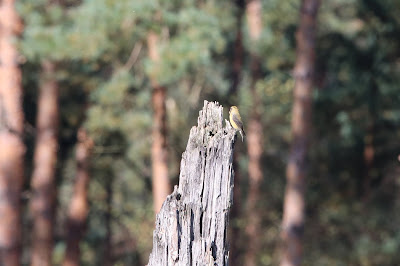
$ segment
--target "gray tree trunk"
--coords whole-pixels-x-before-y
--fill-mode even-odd
[[[185,266],[192,265],[228,265],[229,247],[227,241],[227,230],[230,208],[233,202],[233,170],[232,166],[235,132],[227,121],[223,128],[223,108],[217,103],[210,103],[205,100],[203,110],[199,112],[198,126],[191,129],[189,139],[186,150],[182,156],[179,186],[175,186],[173,193],[167,197],[156,219],[156,228],[153,235],[153,247],[148,266],[179,265]]]

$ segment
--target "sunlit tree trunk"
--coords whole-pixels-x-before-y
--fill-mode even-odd
[[[166,96],[166,88],[158,83],[157,78],[151,76],[150,78],[153,89],[152,96],[153,117],[152,144],[151,156],[152,158],[152,179],[153,193],[154,209],[155,213],[158,213],[163,203],[170,191],[170,184],[168,174],[168,168],[167,161],[168,157],[167,144],[166,108],[165,104]],[[149,53],[149,57],[154,64],[160,64],[160,58],[158,50],[159,35],[153,32],[149,32],[147,39],[147,44]]]
[[[36,130],[36,144],[34,158],[34,169],[31,182],[32,191],[31,206],[31,210],[33,217],[33,224],[32,253],[31,266],[42,266],[51,265],[51,260],[53,244],[53,236],[54,214],[56,198],[55,176],[56,170],[58,143],[58,126],[59,116],[58,93],[58,85],[55,79],[55,64],[49,61],[42,62],[42,72],[40,89],[39,94]]]
[[[247,144],[249,160],[248,168],[249,176],[249,186],[247,206],[247,224],[245,229],[247,237],[247,248],[245,256],[245,265],[250,266],[257,265],[256,259],[259,249],[260,223],[260,217],[258,207],[258,203],[260,199],[260,188],[263,177],[261,164],[262,148],[262,138],[263,140],[261,117],[260,113],[261,105],[256,88],[256,84],[260,76],[260,60],[256,51],[256,47],[261,34],[262,28],[261,14],[262,8],[260,0],[248,0],[246,3],[246,9],[247,23],[252,46],[250,53],[251,57],[251,73],[252,79],[250,88],[251,92],[253,105],[251,115],[247,129]]]
[[[74,189],[69,208],[67,220],[67,231],[66,238],[67,246],[63,266],[76,266],[80,265],[80,252],[79,243],[83,236],[88,213],[89,209],[87,196],[88,190],[88,186],[90,179],[89,168],[90,170],[90,156],[93,143],[90,137],[89,137],[84,129],[80,129],[78,132],[78,144],[76,150],[76,157],[77,169]]]
[[[22,29],[22,25],[15,10],[14,0],[4,0],[0,2],[0,265],[15,266],[20,265],[21,249],[21,206],[20,197],[23,182],[25,146],[23,140],[23,133],[24,117],[22,107],[21,73],[18,64],[18,56],[15,44],[15,39]]]
[[[305,208],[305,202],[304,198],[308,148],[311,130],[312,110],[312,91],[314,83],[315,63],[315,48],[316,22],[317,14],[320,3],[320,0],[302,0],[300,12],[300,23],[296,35],[297,47],[296,64],[294,70],[295,83],[294,92],[294,100],[292,114],[292,141],[287,170],[287,180],[284,203],[282,230],[281,234],[282,242],[282,251],[281,266],[300,265],[302,257],[302,238],[304,230]]]

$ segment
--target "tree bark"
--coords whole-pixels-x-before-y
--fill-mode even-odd
[[[84,129],[80,129],[78,132],[78,144],[76,150],[76,155],[77,167],[76,178],[74,186],[74,189],[69,209],[67,221],[67,233],[66,237],[67,246],[63,266],[76,266],[80,265],[80,251],[79,244],[84,233],[86,221],[89,209],[87,198],[88,186],[90,179],[89,171],[90,167],[90,156],[93,143],[90,137],[89,137]]]
[[[167,141],[166,110],[165,102],[166,98],[166,88],[158,83],[157,78],[153,76],[150,76],[150,80],[153,88],[152,96],[153,118],[152,140],[153,140],[151,153],[152,161],[152,179],[153,193],[154,209],[155,213],[158,213],[164,200],[170,192],[170,183],[168,173],[168,167],[167,163],[168,159]],[[147,43],[149,52],[149,56],[155,65],[159,64],[160,60],[158,49],[158,40],[159,36],[155,32],[150,32],[147,39]]]
[[[233,158],[233,169],[235,173],[234,186],[234,194],[235,196],[234,201],[235,203],[232,207],[230,215],[232,221],[229,232],[231,241],[230,250],[230,258],[229,265],[235,266],[236,265],[242,265],[241,259],[241,255],[243,247],[241,239],[244,236],[243,231],[238,222],[241,217],[242,203],[242,194],[240,184],[242,178],[239,167],[238,160],[238,156],[236,151]],[[231,78],[232,82],[229,93],[230,97],[229,98],[230,105],[236,105],[238,101],[238,94],[242,73],[244,56],[243,35],[242,27],[245,7],[245,0],[235,0],[236,10],[236,35],[233,49],[232,74]]]
[[[33,217],[33,224],[32,253],[31,266],[41,266],[52,265],[51,261],[53,245],[53,235],[54,215],[56,200],[56,194],[55,179],[57,158],[58,142],[59,107],[58,102],[58,85],[54,77],[55,73],[55,66],[53,62],[47,61],[42,63],[42,83],[40,87],[38,106],[37,123],[36,147],[34,157],[34,169],[31,182],[32,189],[31,210]]]
[[[223,128],[223,108],[216,103],[209,103],[205,101],[203,109],[199,114],[198,126],[191,129],[189,139],[186,150],[182,156],[179,186],[175,186],[173,193],[167,197],[156,220],[156,228],[153,235],[153,248],[148,265],[152,266],[167,265],[227,265],[229,257],[227,239],[227,228],[230,208],[232,204],[233,194],[233,177],[232,162],[235,137],[235,132],[227,121]]]
[[[4,0],[0,2],[0,80],[1,84],[0,89],[0,222],[0,265],[15,266],[20,265],[21,249],[21,206],[20,197],[23,182],[25,146],[23,140],[23,132],[24,118],[22,104],[21,72],[18,66],[18,56],[14,41],[16,37],[22,30],[22,25],[15,10],[15,6],[14,0]]]
[[[363,192],[363,200],[366,204],[370,198],[371,190],[371,182],[373,177],[373,173],[375,157],[375,149],[374,140],[376,136],[376,124],[378,119],[378,115],[377,104],[379,97],[379,90],[377,85],[374,79],[373,79],[370,85],[368,99],[368,119],[366,133],[364,139],[364,150],[363,154],[364,162],[364,169]],[[364,205],[368,207],[368,204]]]
[[[262,127],[260,119],[256,116],[251,119],[248,128],[247,141],[249,160],[248,171],[249,169],[249,189],[246,209],[247,211],[247,222],[245,230],[247,237],[245,260],[245,265],[252,266],[257,265],[257,255],[260,248],[261,220],[259,207],[260,195],[260,187],[262,182],[263,176],[261,164],[262,148]]]
[[[249,188],[247,206],[247,223],[245,229],[248,241],[245,257],[245,265],[251,266],[258,265],[256,260],[260,246],[259,237],[260,233],[261,221],[257,204],[260,200],[260,188],[263,177],[261,163],[262,151],[262,143],[263,137],[260,111],[261,107],[260,98],[255,87],[261,75],[260,72],[261,61],[255,49],[261,36],[262,28],[262,21],[261,17],[262,11],[261,0],[247,0],[246,5],[247,22],[252,46],[250,54],[251,58],[251,73],[252,79],[250,88],[252,97],[253,106],[247,132],[247,144],[249,160],[248,168],[249,176]]]
[[[307,166],[307,155],[311,130],[312,110],[312,91],[314,83],[315,63],[315,40],[318,8],[320,4],[320,0],[302,0],[300,15],[300,24],[296,34],[297,48],[297,55],[296,64],[294,70],[295,83],[294,92],[294,100],[292,114],[292,141],[286,175],[287,175],[287,180],[284,203],[282,230],[281,234],[282,242],[282,251],[281,266],[300,265],[302,257],[302,238],[304,230],[304,219],[305,202],[304,198],[305,188],[305,181]]]
[[[235,152],[233,158],[233,170],[235,174],[234,183],[234,192],[233,190],[235,204],[232,206],[230,214],[231,220],[234,223],[231,223],[229,234],[230,234],[230,240],[232,240],[230,246],[230,256],[229,265],[235,266],[244,265],[241,261],[241,256],[243,248],[243,244],[242,237],[244,236],[243,231],[238,221],[241,217],[242,213],[242,201],[241,203],[242,195],[242,191],[240,181],[242,178],[239,167],[238,160],[237,152]]]
[[[106,234],[104,242],[103,261],[102,265],[105,266],[112,266],[113,264],[113,260],[112,253],[113,255],[112,236],[112,212],[113,190],[113,178],[114,177],[110,176],[107,181],[106,184],[106,194],[107,192],[106,200],[106,207],[105,220]]]
[[[229,94],[235,96],[237,95],[238,90],[240,82],[243,65],[243,57],[244,53],[243,42],[243,37],[242,26],[244,11],[245,4],[245,0],[235,0],[237,10],[236,19],[236,36],[234,44],[234,50],[232,66],[233,66],[232,77],[231,76],[232,83]],[[238,100],[234,98],[235,102]]]
[[[240,257],[242,248],[241,239],[244,234],[237,221],[241,218],[242,194],[240,185],[241,177],[238,161],[238,156],[236,151],[233,158],[233,169],[235,173],[234,184],[234,194],[235,196],[234,201],[235,203],[232,207],[230,215],[233,222],[230,228],[230,239],[232,239],[230,247],[230,258],[229,265],[235,266],[244,264],[240,261]],[[235,0],[236,10],[236,37],[234,43],[232,69],[232,78],[231,76],[232,83],[229,94],[230,96],[230,105],[235,105],[238,101],[238,92],[242,74],[244,54],[243,39],[243,33],[242,28],[245,6],[245,0]]]

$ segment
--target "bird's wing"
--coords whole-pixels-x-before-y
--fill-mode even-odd
[[[235,123],[236,123],[239,128],[242,129],[243,129],[243,123],[239,120],[241,119],[239,119],[234,115],[233,114],[232,118],[234,122]]]

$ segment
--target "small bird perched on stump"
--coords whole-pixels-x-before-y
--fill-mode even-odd
[[[237,106],[233,106],[230,108],[229,115],[230,122],[232,126],[232,127],[239,131],[242,137],[242,143],[243,141],[243,137],[246,136],[246,135],[243,128],[243,123],[238,109]]]

